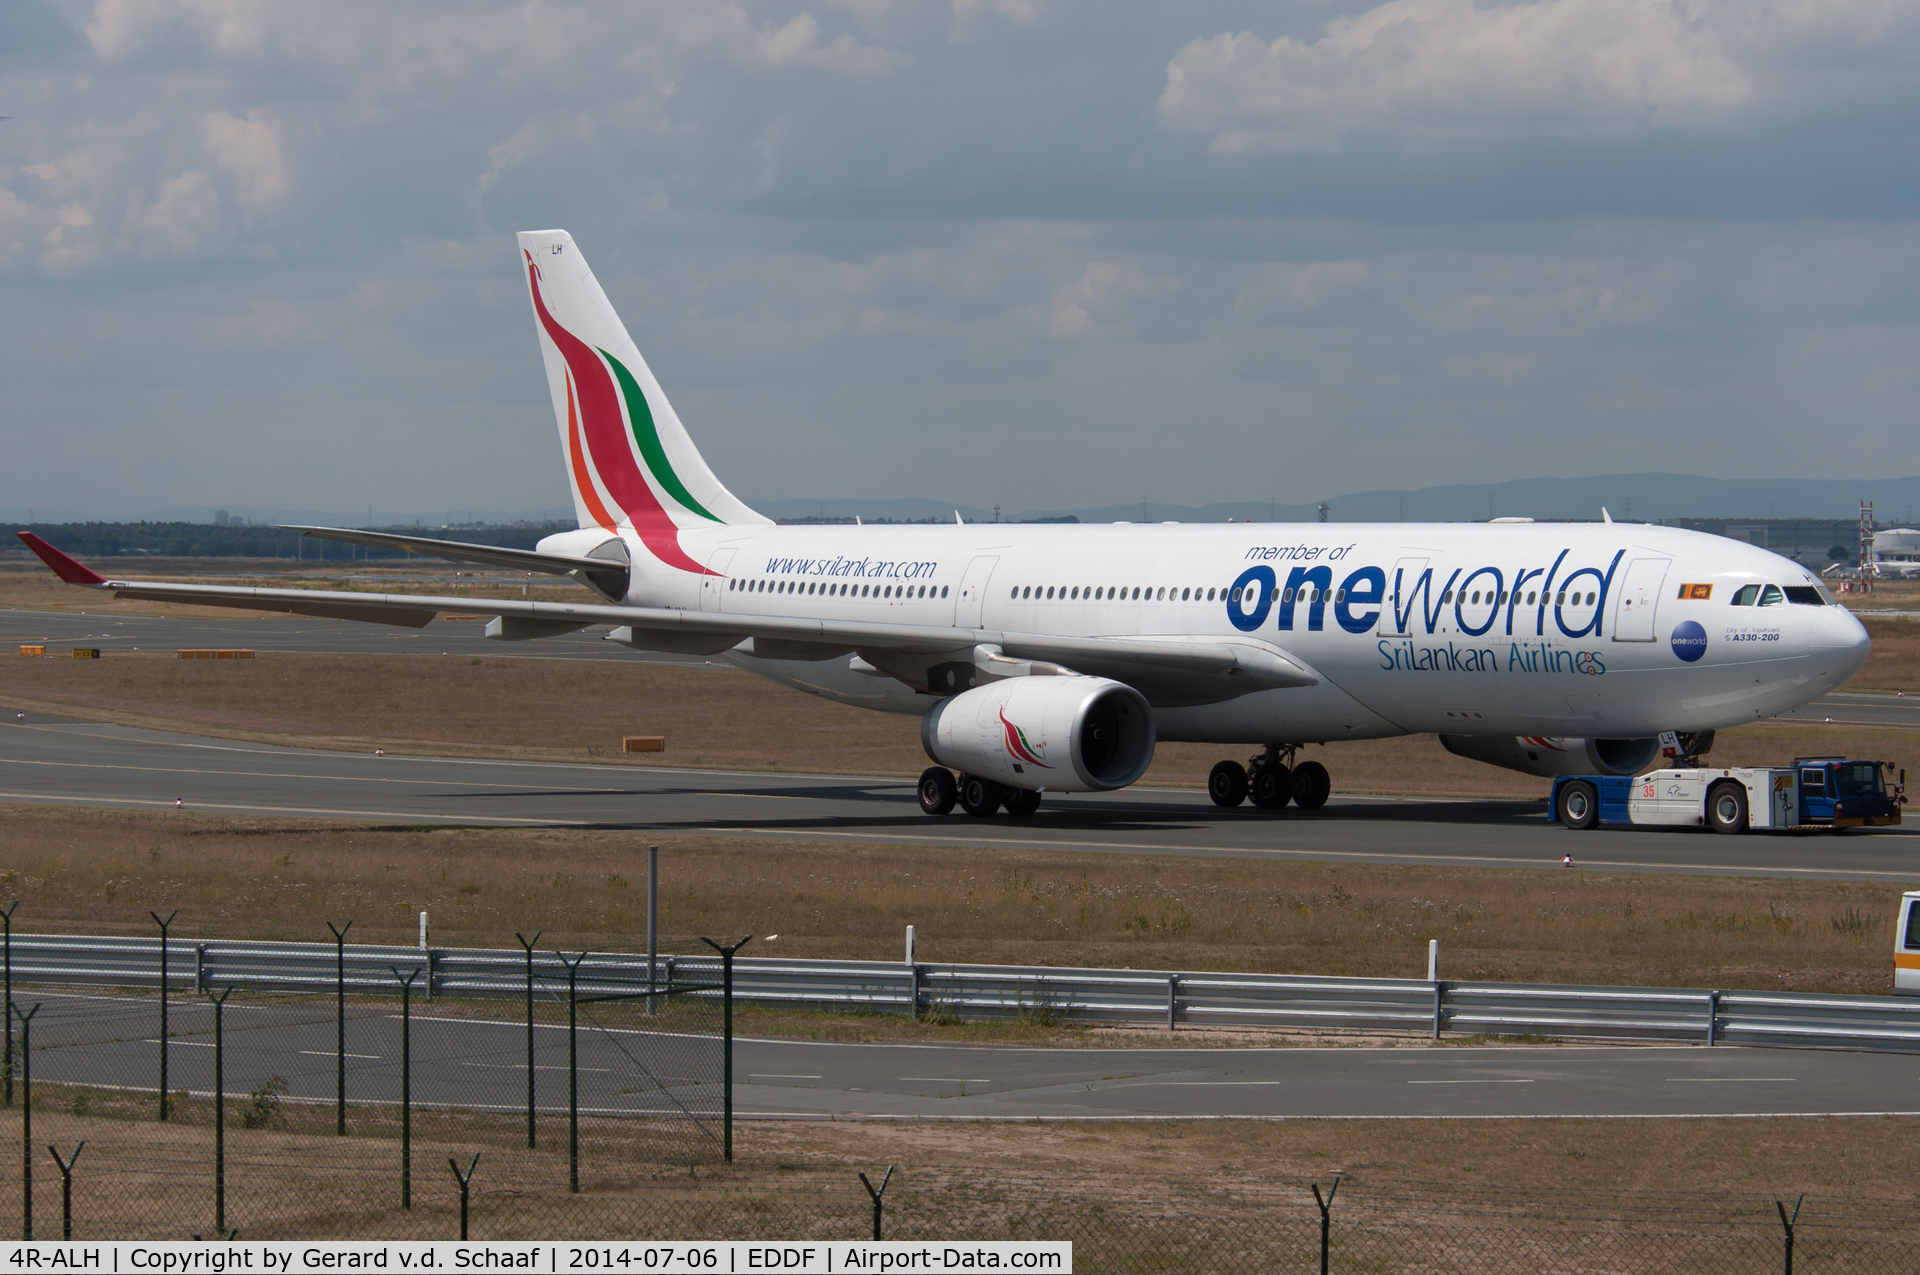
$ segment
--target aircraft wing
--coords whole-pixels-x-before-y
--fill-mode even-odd
[[[318,616],[421,628],[449,609],[498,617],[488,632],[506,638],[548,636],[601,623],[627,629],[620,639],[640,649],[723,651],[751,640],[750,654],[777,659],[824,659],[856,653],[910,685],[925,690],[934,665],[958,660],[979,663],[991,673],[987,660],[1040,661],[1134,685],[1157,704],[1200,703],[1232,698],[1257,690],[1315,685],[1320,677],[1282,649],[1252,637],[1225,639],[1209,636],[1079,637],[960,628],[581,603],[575,604],[452,596],[408,595],[111,580],[80,563],[32,533],[22,531],[19,537],[64,581],[113,593],[114,597]]]

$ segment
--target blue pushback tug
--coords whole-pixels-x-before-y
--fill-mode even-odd
[[[1703,826],[1722,833],[1741,833],[1749,830],[1838,829],[1901,824],[1905,777],[1903,769],[1891,791],[1886,781],[1894,764],[1875,761],[1817,757],[1796,759],[1792,767],[1674,767],[1636,776],[1567,776],[1554,780],[1550,819],[1575,830],[1603,826]]]

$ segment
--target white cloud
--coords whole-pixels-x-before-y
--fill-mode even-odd
[[[1085,333],[1090,320],[1090,309],[1098,304],[1120,276],[1121,266],[1110,262],[1094,262],[1087,265],[1077,283],[1056,293],[1048,335],[1058,339],[1069,339]]]
[[[281,203],[287,192],[289,177],[287,164],[281,150],[281,127],[258,108],[250,108],[243,119],[222,111],[209,112],[201,118],[208,149],[219,168],[236,178],[240,203],[251,211],[264,211]]]
[[[211,244],[220,224],[220,199],[208,172],[192,169],[162,181],[157,196],[149,203],[143,191],[133,191],[122,227],[122,242],[136,255],[146,260],[193,256]]]
[[[1334,148],[1352,134],[1384,134],[1418,138],[1621,134],[1646,127],[1711,122],[1754,100],[1753,76],[1731,58],[1705,7],[1668,0],[1553,0],[1479,7],[1471,0],[1391,0],[1359,15],[1331,20],[1317,41],[1224,34],[1188,43],[1169,62],[1158,117],[1168,130],[1211,133],[1215,152]]]
[[[913,58],[907,53],[861,42],[851,33],[842,33],[822,44],[820,22],[809,12],[800,12],[781,25],[757,26],[738,3],[696,9],[681,23],[680,40],[683,46],[714,51],[742,65],[766,68],[804,68],[861,80],[889,79],[913,64]]]

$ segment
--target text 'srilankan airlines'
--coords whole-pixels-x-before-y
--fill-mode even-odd
[[[571,576],[595,596],[576,605],[111,581],[27,533],[20,534],[63,579],[132,597],[425,626],[444,610],[494,609],[487,636],[513,642],[611,624],[610,639],[638,649],[713,655],[787,686],[850,705],[919,716],[932,767],[920,782],[928,812],[1032,813],[1043,793],[1118,789],[1141,778],[1160,739],[1258,748],[1250,764],[1221,762],[1210,789],[1221,805],[1320,806],[1329,794],[1329,773],[1316,761],[1292,765],[1299,745],[1433,732],[1456,754],[1535,774],[1636,773],[1653,763],[1662,732],[1677,732],[1684,752],[1703,752],[1714,729],[1773,715],[1840,685],[1867,660],[1869,636],[1811,574],[1787,559],[1719,536],[1637,524],[1378,524],[777,526],[745,506],[711,472],[568,234],[545,230],[517,236],[579,524],[526,552],[343,529],[303,528],[310,536]]]

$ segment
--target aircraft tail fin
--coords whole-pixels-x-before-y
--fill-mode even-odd
[[[520,232],[517,237],[537,325],[579,526],[612,529],[629,525],[665,563],[698,571],[678,548],[677,531],[702,525],[766,524],[770,521],[730,494],[708,467],[569,234],[564,229]]]

